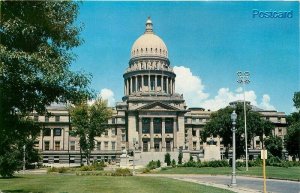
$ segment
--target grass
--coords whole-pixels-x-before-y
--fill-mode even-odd
[[[22,175],[9,179],[0,179],[0,192],[22,192],[26,193],[33,192],[37,192],[41,193],[48,192],[68,192],[72,193],[93,192],[118,193],[130,193],[134,192],[145,193],[193,193],[200,192],[230,193],[231,191],[216,188],[208,186],[165,178],[151,177],[119,177],[97,176],[81,176],[58,174],[50,174],[46,175]]]
[[[231,175],[232,169],[229,167],[220,167],[216,168],[206,167],[201,168],[185,167],[179,167],[177,168],[172,168],[160,171],[157,173],[166,174],[197,174],[226,175]],[[291,167],[287,168],[281,167],[277,167],[267,166],[266,169],[266,174],[267,178],[279,179],[294,180],[299,181],[300,179],[300,167]],[[249,172],[245,171],[245,168],[237,168],[236,173],[237,171],[237,175],[241,175],[254,176],[262,177],[262,167],[249,167]]]

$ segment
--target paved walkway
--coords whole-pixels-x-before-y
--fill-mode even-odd
[[[230,187],[231,176],[219,175],[200,175],[178,174],[140,174],[140,176],[153,176],[166,177],[184,181],[197,183],[201,184],[220,188],[230,190],[234,192],[245,193],[250,193],[263,192],[263,178],[258,178],[241,176],[237,176],[237,181],[238,187]],[[300,182],[289,181],[283,180],[279,180],[267,179],[267,192],[278,193],[300,193]]]

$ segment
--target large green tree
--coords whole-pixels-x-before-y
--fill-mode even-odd
[[[279,157],[277,158],[282,158],[282,154],[283,146],[282,138],[278,136],[269,136],[269,137],[265,139],[264,143],[266,148],[269,152],[270,153],[274,156]]]
[[[244,126],[244,115],[243,104],[239,103],[235,107],[229,106],[212,113],[210,121],[205,125],[204,129],[201,133],[201,137],[203,141],[207,141],[205,140],[212,135],[221,137],[226,151],[226,156],[228,155],[228,151],[232,144],[232,122],[230,117],[232,112],[235,110],[237,114],[236,127],[236,154],[238,159],[241,155],[245,155],[245,149]],[[272,129],[274,128],[272,124],[268,121],[262,119],[259,113],[255,112],[251,110],[251,106],[247,105],[246,107],[247,123],[247,141],[249,145],[252,138],[256,136],[260,136],[260,140],[263,141],[263,134],[267,136],[271,134]]]
[[[95,146],[95,137],[101,135],[108,127],[108,120],[112,115],[112,110],[107,107],[107,101],[103,101],[101,98],[97,99],[90,107],[86,102],[70,107],[70,114],[71,116],[73,129],[72,132],[79,137],[80,141],[79,140],[81,150],[83,151],[87,159],[88,166],[90,162],[90,155]]]
[[[295,108],[296,106],[297,112],[293,112],[292,114],[287,117],[288,128],[287,129],[287,134],[285,137],[285,145],[289,155],[293,156],[293,159],[297,158],[296,157],[300,158],[300,92],[296,92],[295,91],[293,99]]]
[[[70,1],[0,1],[0,8],[0,97],[0,171],[2,176],[11,176],[20,164],[18,158],[21,151],[19,145],[23,146],[28,137],[34,138],[39,129],[27,118],[28,114],[34,110],[41,114],[47,112],[45,107],[54,102],[68,102],[76,103],[90,96],[90,92],[87,88],[91,78],[82,73],[72,72],[69,68],[75,57],[72,52],[72,48],[79,46],[82,41],[79,37],[81,27],[74,24],[78,11],[78,3]]]

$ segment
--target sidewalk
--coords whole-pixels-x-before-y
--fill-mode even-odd
[[[139,174],[139,176],[149,176],[166,177],[183,181],[196,183],[204,185],[211,186],[236,192],[243,193],[248,193],[246,192],[252,193],[263,192],[263,178],[248,177],[242,176],[237,176],[237,187],[230,187],[231,176],[219,175],[200,175],[190,174],[192,175],[186,174]],[[267,192],[278,193],[300,193],[300,182],[280,180],[267,179]]]

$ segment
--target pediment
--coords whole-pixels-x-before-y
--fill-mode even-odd
[[[168,104],[167,104],[160,102],[155,102],[148,104],[141,107],[136,110],[142,110],[157,111],[177,111],[181,109],[179,109]]]

